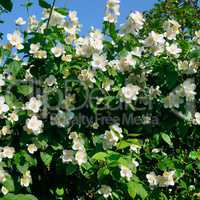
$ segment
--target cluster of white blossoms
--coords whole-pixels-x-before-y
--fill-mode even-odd
[[[114,124],[110,126],[110,130],[106,130],[103,136],[104,141],[103,144],[103,148],[105,149],[109,149],[116,145],[121,138],[123,138],[122,130],[119,126],[118,124]]]
[[[51,11],[49,9],[45,9],[43,14],[44,18],[45,19],[49,19],[50,14],[51,16],[49,23],[50,26],[54,26],[63,27],[65,23],[65,19],[66,17],[58,12],[54,9],[53,10],[51,14]]]
[[[126,86],[122,88],[120,92],[121,100],[122,101],[124,101],[129,104],[133,101],[136,101],[138,97],[137,97],[139,93],[140,89],[140,87],[136,85],[131,84],[127,84]]]
[[[80,28],[79,20],[77,16],[77,12],[75,11],[69,11],[68,15],[69,17],[70,22],[65,24],[67,25],[64,28],[67,34],[66,43],[68,43],[73,42],[76,38],[76,34],[79,32]]]
[[[94,85],[92,84],[96,82],[95,76],[95,72],[91,70],[87,69],[83,69],[78,76],[79,80],[84,82],[88,87],[92,87]]]
[[[6,146],[4,147],[0,147],[0,161],[1,163],[2,159],[6,158],[11,159],[13,158],[15,151],[16,150],[12,147]]]
[[[104,18],[104,21],[106,21],[110,23],[116,23],[117,21],[118,16],[120,15],[120,0],[108,0],[106,6],[106,10]]]
[[[29,170],[25,172],[20,180],[20,183],[22,187],[27,187],[32,183],[32,179],[30,171]]]
[[[100,54],[102,52],[103,48],[103,35],[100,31],[93,28],[92,29],[88,35],[89,36],[83,37],[79,37],[79,38],[75,40],[75,43],[76,55],[79,56],[89,57],[96,53],[96,54]]]
[[[167,22],[166,20],[165,23],[164,22],[163,27],[166,32],[164,34],[167,39],[172,40],[176,40],[177,33],[178,35],[180,32],[180,28],[181,28],[180,24],[176,21],[174,20],[170,20],[170,18]]]
[[[47,58],[47,52],[45,50],[41,50],[41,46],[40,43],[33,44],[33,42],[30,46],[29,54],[30,53],[31,55],[32,53],[35,58],[43,59]]]
[[[194,99],[196,94],[195,90],[196,86],[193,80],[192,79],[188,79],[184,81],[182,85],[178,87],[166,97],[165,96],[164,103],[164,107],[167,108],[179,108],[180,105],[184,103],[184,97],[187,103],[188,102],[192,102]]]
[[[178,63],[178,68],[181,72],[182,70],[182,73],[187,74],[192,74],[196,73],[200,64],[200,63],[193,59],[192,58],[189,62],[188,60],[180,61]]]
[[[87,155],[86,150],[84,146],[85,141],[84,140],[82,136],[76,132],[71,132],[69,136],[69,139],[72,140],[72,150],[63,150],[62,160],[64,164],[65,163],[71,162],[74,163],[78,163],[78,165],[81,165],[87,162]]]
[[[145,20],[142,13],[137,11],[135,12],[133,12],[130,14],[126,23],[122,25],[121,29],[122,33],[126,33],[125,34],[129,33],[136,34],[143,28],[145,21]]]
[[[161,175],[156,175],[155,172],[152,172],[146,175],[146,177],[151,187],[152,186],[156,186],[163,187],[174,186],[175,184],[174,180],[175,172],[176,171],[166,171]]]
[[[54,150],[50,143],[47,135],[38,135],[55,129],[59,132],[70,132],[64,145],[58,142],[61,152],[60,157],[63,163],[77,165],[84,168],[84,164],[94,165],[89,156],[94,152],[87,148],[93,143],[100,143],[99,147],[106,155],[115,151],[124,157],[117,164],[122,181],[133,181],[137,178],[134,174],[141,161],[140,152],[148,150],[139,139],[135,139],[135,135],[127,132],[136,130],[126,130],[124,125],[112,122],[108,128],[100,125],[96,121],[89,124],[88,129],[93,128],[95,139],[86,138],[86,133],[76,132],[78,128],[85,130],[84,124],[80,123],[76,130],[76,125],[70,125],[76,115],[81,114],[88,111],[76,110],[78,103],[82,101],[82,87],[75,85],[81,81],[81,86],[89,87],[90,91],[97,89],[97,107],[108,101],[112,103],[126,103],[128,110],[134,106],[140,104],[139,100],[143,95],[154,102],[159,103],[158,109],[161,109],[160,103],[164,108],[179,109],[185,103],[194,101],[197,94],[195,90],[198,86],[191,77],[198,74],[200,63],[198,58],[190,58],[190,54],[195,48],[199,49],[200,41],[200,31],[195,31],[187,42],[193,47],[187,50],[187,55],[183,55],[185,50],[179,39],[184,33],[180,24],[176,20],[171,18],[165,21],[160,29],[154,29],[148,32],[143,29],[146,24],[144,15],[140,12],[131,12],[126,22],[115,32],[116,40],[106,36],[99,30],[92,27],[90,32],[84,38],[78,35],[81,26],[78,19],[76,11],[69,11],[67,17],[61,14],[54,7],[49,20],[50,9],[45,10],[41,21],[37,21],[36,16],[30,16],[27,21],[28,27],[25,32],[29,35],[23,38],[18,28],[27,22],[20,17],[16,20],[17,30],[12,33],[7,34],[8,44],[3,48],[11,51],[14,46],[19,51],[13,56],[11,52],[10,61],[16,61],[16,70],[9,62],[5,64],[6,69],[0,75],[0,116],[1,120],[0,139],[6,140],[12,137],[16,130],[23,134],[31,134],[27,136],[30,140],[19,145],[30,157],[35,158],[36,154],[39,155],[40,149],[44,150],[48,147]],[[18,77],[26,81],[32,81],[38,78],[41,84],[38,88],[42,90],[40,95],[36,94],[24,95],[16,85],[16,94],[13,88],[7,96],[4,91],[7,85],[16,81]],[[166,187],[175,185],[175,171],[166,171],[161,175],[157,175],[153,172],[145,174],[150,186]],[[109,25],[113,28],[120,13],[120,0],[107,0],[104,20],[104,26]],[[163,88],[168,87],[168,81],[161,71],[171,71],[177,74],[177,83],[182,83],[166,96]],[[17,148],[6,145],[0,147],[0,162],[10,162],[15,155]],[[106,198],[111,198],[115,191],[109,186],[101,183],[96,193]],[[20,178],[21,187],[28,187],[32,182],[30,167]],[[196,125],[200,125],[200,113],[196,112],[191,120]],[[0,184],[6,181],[7,172],[0,168]],[[49,35],[42,41],[35,36],[43,34],[49,26]],[[68,78],[76,80],[69,87],[66,94],[65,82]],[[151,117],[142,114],[143,125],[151,122]],[[169,66],[164,65],[165,69],[154,69],[154,63],[160,65],[166,62]],[[159,148],[153,148],[152,153],[162,152],[162,155],[168,156]],[[5,195],[10,191],[3,185],[0,191]],[[46,143],[42,149],[39,144],[40,136],[46,138],[41,143]],[[52,101],[59,101],[57,105],[48,110]],[[129,163],[123,162],[128,151]],[[54,39],[54,30],[64,37],[58,38],[56,34]],[[159,86],[159,80],[161,75],[164,81]],[[88,102],[86,109],[93,111]],[[87,112],[87,118],[95,113]],[[120,150],[120,144],[128,146]],[[19,54],[21,52],[25,54],[24,59]],[[23,130],[18,130],[20,126],[24,126]],[[17,67],[18,63],[20,65],[18,74]],[[76,108],[72,113],[70,108]],[[56,99],[63,95],[61,100]],[[104,91],[101,96],[99,91]],[[105,161],[101,161],[102,167]],[[46,45],[42,46],[44,41]],[[38,72],[38,76],[34,75]],[[170,72],[167,76],[171,76]]]

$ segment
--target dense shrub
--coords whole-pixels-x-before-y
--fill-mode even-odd
[[[108,0],[103,25],[103,32],[94,28],[84,37],[79,37],[80,25],[76,12],[53,7],[44,1],[39,1],[44,10],[43,17],[39,22],[34,16],[30,16],[27,22],[20,18],[16,20],[16,32],[7,34],[8,44],[1,46],[0,103],[0,183],[2,200],[91,199],[110,199],[117,200],[140,199],[200,199],[200,127],[200,104],[199,99],[200,79],[200,26],[199,9],[192,7],[189,3],[180,4],[174,0],[162,2],[149,12],[141,13],[137,11],[130,14],[124,24],[117,28],[117,19],[119,15],[119,0]],[[27,29],[22,27],[27,23]]]

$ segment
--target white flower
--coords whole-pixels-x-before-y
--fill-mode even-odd
[[[101,196],[102,194],[104,198],[107,198],[112,195],[112,188],[109,186],[105,185],[101,185],[101,187],[98,191],[98,192]]]
[[[2,149],[2,154],[3,158],[7,158],[12,159],[14,155],[15,151],[16,150],[12,147],[6,146]]]
[[[179,46],[175,43],[174,43],[170,45],[169,44],[168,42],[166,45],[167,54],[168,53],[175,56],[176,57],[180,56],[179,55],[182,51],[183,50],[177,47]]]
[[[21,33],[19,31],[15,31],[13,34],[9,33],[7,34],[7,38],[11,45],[16,47],[18,50],[19,48],[19,50],[24,48],[23,44],[22,46],[23,39],[21,37]]]
[[[147,47],[150,47],[159,45],[163,45],[165,42],[165,40],[163,34],[159,34],[153,31],[151,31],[148,36],[144,41],[144,45]]]
[[[27,128],[31,131],[36,135],[40,134],[42,131],[43,126],[43,122],[36,117],[38,116],[33,116],[29,119],[27,119],[26,124]]]
[[[122,99],[120,100],[124,101],[123,100],[127,103],[131,103],[132,100],[135,100],[133,101],[137,100],[137,95],[139,94],[140,88],[140,87],[136,85],[129,84],[127,85],[121,89],[121,93]]]
[[[185,80],[182,86],[183,86],[184,91],[187,101],[191,101],[194,100],[196,94],[195,90],[196,86],[192,79],[189,79]]]
[[[19,119],[19,118],[16,112],[14,110],[13,112],[9,114],[9,116],[8,121],[9,119],[12,123],[18,121]]]
[[[156,172],[151,172],[148,174],[146,174],[146,177],[150,185],[150,186],[154,186],[158,185],[158,178],[155,173]]]
[[[51,87],[52,86],[58,83],[57,82],[55,75],[54,77],[54,75],[50,75],[49,77],[45,79],[45,83],[49,86]]]
[[[38,149],[36,145],[34,144],[29,144],[27,148],[27,149],[30,154],[34,154]]]
[[[106,89],[104,90],[106,91],[110,91],[111,90],[111,86],[115,83],[114,82],[113,80],[108,79],[106,80],[102,83],[102,88]]]
[[[164,103],[164,107],[167,108],[172,108],[176,107],[174,108],[179,108],[180,104],[184,103],[183,102],[183,99],[181,98],[179,94],[174,93],[170,93],[166,98],[165,96]]]
[[[116,123],[117,124],[114,124],[110,126],[110,130],[115,132],[119,138],[122,138],[123,137],[122,133],[122,129],[118,126],[120,125]]]
[[[16,25],[20,26],[26,24],[26,20],[25,22],[24,19],[21,17],[20,17],[15,21]]]
[[[130,169],[127,167],[123,165],[121,165],[120,168],[120,173],[121,177],[123,177],[127,179],[127,181],[131,181],[130,180],[132,176],[132,173]]]
[[[121,27],[121,31],[124,33],[128,33],[137,34],[139,30],[141,30],[143,27],[145,20],[142,13],[137,11],[133,13],[133,11],[129,16],[127,22]]]
[[[71,62],[72,58],[72,55],[62,55],[62,58],[61,59],[66,62]]]
[[[120,14],[119,10],[120,8],[120,1],[118,0],[108,0],[107,2],[105,15],[104,20],[104,21],[108,21],[110,23],[116,23],[117,21],[117,19]]]
[[[105,131],[104,139],[105,137],[106,141],[110,141],[108,142],[113,143],[114,146],[117,142],[118,142],[119,138],[116,134],[115,132],[111,131],[107,131],[109,130]]]
[[[59,57],[63,55],[65,53],[64,46],[61,44],[57,44],[55,47],[51,48],[51,52],[53,53],[55,57]]]
[[[83,38],[84,37],[79,37],[79,38],[75,40],[76,54],[79,56],[83,56],[88,58],[94,54],[94,53],[99,54],[102,52],[103,48],[103,35],[99,30],[95,30],[94,27],[87,37]]]
[[[3,186],[2,185],[1,191],[3,194],[4,195],[5,195],[9,192],[7,188]]]
[[[40,109],[41,105],[42,107],[42,102],[41,101],[36,99],[35,97],[31,97],[31,99],[24,105],[26,105],[26,109],[29,110],[30,110],[35,113],[38,113]]]
[[[195,115],[195,120],[198,125],[200,125],[200,113],[198,112],[196,112]]]
[[[70,112],[64,112],[60,110],[56,115],[53,119],[52,117],[52,125],[54,125],[54,124],[58,126],[59,127],[63,127],[63,128],[69,125],[70,120],[73,119],[74,115],[75,114],[69,111]]]
[[[87,162],[87,155],[85,151],[86,150],[80,150],[76,152],[75,159],[77,161],[78,165],[81,165]]]
[[[78,22],[77,12],[75,11],[69,11],[68,15],[71,21],[75,24],[79,23]]]
[[[51,17],[49,23],[50,26],[56,26],[63,27],[65,22],[65,16],[59,13],[54,9],[51,14]],[[47,19],[48,19],[50,14],[49,10],[45,10],[44,13],[44,18]]]
[[[140,153],[141,146],[135,144],[131,144],[130,147],[130,151],[137,153]]]
[[[174,177],[175,171],[168,171],[170,172],[165,171],[162,176],[158,176],[157,179],[158,177],[159,186],[162,187],[174,186],[175,183],[174,182],[173,175]]]
[[[30,48],[29,53],[32,54],[37,54],[40,49],[41,45],[40,47],[40,43],[33,44],[33,42],[30,46]]]
[[[139,164],[135,159],[132,159],[132,162],[136,168],[140,165]]]
[[[8,135],[12,133],[12,129],[11,131],[10,126],[6,125],[5,126],[4,125],[0,131],[0,135],[4,135],[2,136]]]
[[[108,62],[105,55],[93,54],[92,60],[91,64],[94,70],[99,69],[103,71],[107,71],[106,64],[107,66]]]
[[[166,31],[165,33],[165,37],[167,37],[167,39],[171,40],[176,39],[176,35],[180,33],[180,27],[181,27],[179,23],[177,21],[173,20],[170,20],[166,21],[163,25],[164,30]]]
[[[142,56],[143,48],[139,47],[135,47],[131,52],[131,54],[135,56],[140,57]]]
[[[20,178],[20,182],[21,186],[26,187],[27,187],[32,183],[32,179],[31,176],[30,171],[26,171],[23,175],[21,179]]]
[[[151,48],[155,56],[160,55],[162,52],[163,54],[164,49],[164,45],[165,41],[164,36],[163,34],[159,34],[153,31],[151,31],[148,36],[143,42],[144,46],[149,47]]]
[[[81,70],[80,74],[78,76],[79,80],[86,82],[84,83],[87,84],[88,87],[92,87],[93,83],[97,82],[96,81],[95,76],[95,72],[91,70],[87,69],[83,69],[85,70]]]
[[[63,150],[63,152],[62,159],[63,163],[72,162],[74,161],[74,151],[72,150]]]

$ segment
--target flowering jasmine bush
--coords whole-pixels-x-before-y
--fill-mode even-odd
[[[44,8],[43,17],[39,20],[32,16],[25,20],[21,17],[16,20],[16,31],[7,35],[8,44],[1,46],[0,93],[0,185],[2,200],[41,200],[92,199],[99,200],[108,199],[117,200],[140,199],[160,200],[175,199],[200,199],[200,104],[199,99],[200,79],[200,30],[199,9],[192,7],[186,3],[179,7],[177,1],[167,1],[156,5],[154,9],[148,12],[131,12],[124,23],[117,29],[117,19],[120,14],[120,0],[108,0],[106,5],[103,30],[97,30],[93,26],[87,36],[79,37],[80,25],[76,11],[66,11],[50,5],[44,1],[40,1],[40,5]]]

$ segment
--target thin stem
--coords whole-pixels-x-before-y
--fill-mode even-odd
[[[52,14],[55,4],[56,0],[53,0],[53,2],[51,8],[50,13],[47,24],[46,28],[48,28]]]

